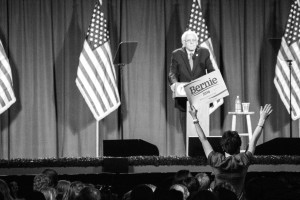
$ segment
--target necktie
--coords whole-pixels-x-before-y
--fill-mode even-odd
[[[192,71],[193,69],[193,53],[190,53],[189,56],[189,63]]]

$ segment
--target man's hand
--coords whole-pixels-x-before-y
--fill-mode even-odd
[[[172,91],[173,92],[174,92],[176,88],[175,87],[176,84],[174,82],[171,86],[170,84],[170,87]]]

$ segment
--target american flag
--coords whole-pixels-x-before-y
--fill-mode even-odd
[[[7,110],[16,100],[14,93],[13,88],[12,74],[9,62],[5,52],[1,40],[0,42],[0,114]]]
[[[187,27],[188,30],[191,30],[196,32],[199,38],[199,46],[200,46],[209,50],[210,54],[210,58],[213,66],[215,70],[219,70],[218,67],[215,56],[210,36],[203,15],[201,7],[201,4],[199,0],[193,0],[189,21]],[[210,109],[210,113],[211,113],[223,104],[224,101],[223,98],[213,102],[213,106]]]
[[[292,116],[291,114],[293,120],[300,118],[300,63],[300,19],[300,11],[299,2],[295,0],[291,7],[285,32],[284,36],[282,37],[280,49],[278,53],[276,66],[275,70],[275,74],[274,83],[277,90],[283,103],[288,111],[290,113],[290,82],[291,84],[291,100]],[[291,70],[289,67],[287,60],[292,60]],[[291,81],[290,78],[290,71],[291,73]]]
[[[107,29],[107,22],[101,9],[101,3],[98,1],[95,6],[91,21],[79,60],[79,64],[77,73],[76,84],[79,89],[96,120],[99,121],[118,108],[120,104],[120,100],[116,80],[116,74],[112,60],[112,57],[109,42],[109,33]]]

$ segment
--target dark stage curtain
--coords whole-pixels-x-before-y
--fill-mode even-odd
[[[18,101],[7,111],[1,115],[0,158],[78,157],[83,156],[96,156],[96,134],[99,134],[100,155],[102,155],[102,140],[107,139],[142,139],[158,146],[161,155],[184,155],[184,137],[181,132],[178,112],[175,108],[167,78],[171,52],[181,46],[180,38],[187,24],[192,1],[174,0],[103,0],[110,30],[112,54],[116,52],[118,43],[122,41],[139,41],[138,47],[131,64],[124,66],[122,73],[122,107],[101,121],[97,130],[97,124],[75,84],[76,72],[85,35],[89,25],[95,0],[0,0],[0,38],[8,55],[13,73],[14,89]],[[289,137],[289,114],[283,105],[275,88],[273,82],[277,52],[280,46],[280,39],[283,35],[292,0],[202,0],[202,6],[212,40],[218,64],[229,90],[230,97],[226,97],[223,105],[211,115],[211,135],[218,135],[231,128],[231,119],[227,112],[233,110],[235,97],[239,94],[243,101],[251,102],[250,109],[256,113],[252,117],[253,129],[258,122],[260,105],[272,103],[274,110],[259,142],[261,143],[277,137]],[[293,137],[299,137],[298,121],[293,121]],[[238,127],[242,132],[245,124],[241,122]],[[119,116],[122,111],[122,121]],[[119,74],[119,68],[115,68]]]

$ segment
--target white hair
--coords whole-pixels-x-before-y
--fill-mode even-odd
[[[199,40],[198,36],[196,32],[191,30],[188,30],[184,32],[181,37],[181,41],[184,48],[185,46],[185,39],[187,35],[194,35],[195,36],[197,41]]]

